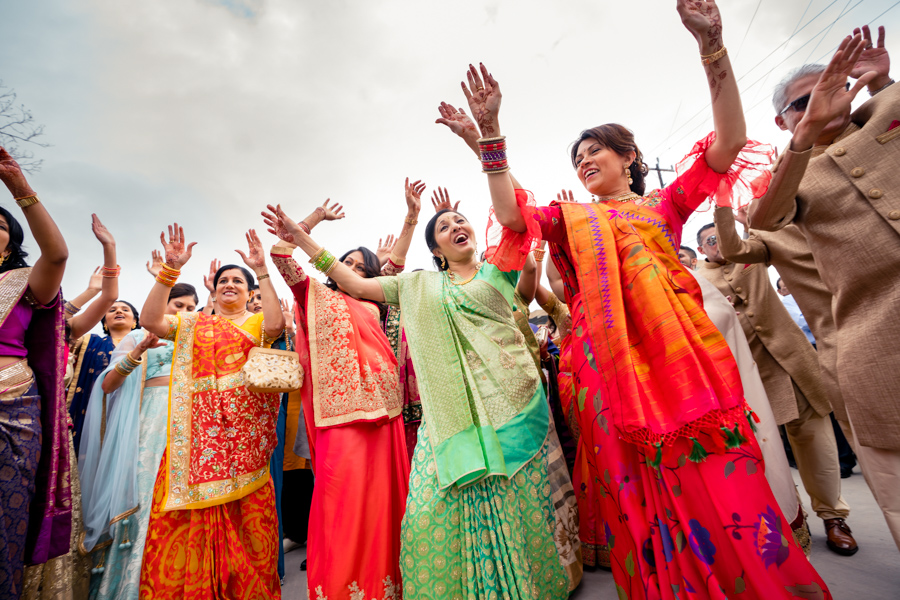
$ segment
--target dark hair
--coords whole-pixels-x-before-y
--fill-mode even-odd
[[[692,259],[697,259],[697,254],[694,249],[693,249],[688,246],[684,245],[682,245],[679,250],[683,250],[690,255]]]
[[[168,298],[169,302],[173,299],[188,296],[193,297],[195,304],[199,304],[199,298],[197,294],[196,289],[193,285],[184,283],[176,283],[171,289]]]
[[[241,270],[246,280],[248,286],[248,290],[251,290],[257,285],[252,273],[247,268],[232,264],[228,264],[220,267],[216,272],[214,278],[214,288],[217,288],[218,281],[220,280],[222,274],[227,271],[237,269]]]
[[[15,269],[29,266],[24,259],[29,255],[22,247],[24,240],[24,233],[22,228],[17,219],[8,211],[4,208],[0,206],[0,214],[6,221],[8,225],[9,241],[6,249],[9,250],[10,254],[0,267],[0,272],[4,272]]]
[[[252,294],[258,290],[259,290],[260,286],[258,284],[254,284],[256,285],[249,286],[249,290],[251,293]]]
[[[425,239],[427,247],[432,253],[433,257],[433,261],[439,271],[445,271],[449,266],[443,265],[439,257],[433,255],[433,251],[438,248],[435,231],[436,225],[439,218],[446,213],[451,212],[466,218],[458,211],[450,209],[443,209],[435,214],[429,221],[425,228]]]
[[[701,227],[697,234],[697,240],[698,246],[703,246],[702,239],[702,235],[704,231],[711,228],[715,228],[715,223],[710,223]]]
[[[571,151],[571,159],[574,168],[579,145],[584,141],[590,139],[596,140],[600,145],[624,157],[633,151],[637,155],[629,167],[630,172],[633,182],[630,186],[631,191],[643,196],[646,185],[644,180],[649,169],[643,161],[643,156],[635,141],[633,132],[619,124],[609,123],[582,131],[577,140],[573,143]]]
[[[553,317],[548,314],[547,315],[547,319],[548,329],[551,333],[555,333],[558,331],[558,327]]]
[[[140,327],[139,316],[139,311],[129,302],[121,299],[117,299],[113,304],[118,303],[123,303],[127,305],[133,313],[135,321],[134,329],[138,329]],[[105,334],[109,335],[110,331],[106,325],[106,315],[105,313],[100,322],[102,329]],[[110,312],[107,310],[107,314]]]
[[[379,259],[372,251],[365,247],[360,247],[346,251],[340,258],[338,262],[343,262],[349,255],[355,252],[360,252],[363,257],[363,262],[365,270],[364,278],[370,278],[379,276],[381,272],[381,267]],[[324,285],[335,292],[338,289],[337,284],[329,277]]]

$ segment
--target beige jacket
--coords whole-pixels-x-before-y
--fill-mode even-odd
[[[823,282],[805,238],[796,225],[790,225],[777,232],[768,232],[751,229],[747,240],[738,235],[733,211],[727,207],[720,207],[715,210],[715,219],[719,249],[725,259],[737,263],[759,263],[775,267],[799,306],[816,341],[817,353],[823,386],[838,419],[847,420],[837,379],[836,360],[836,334],[832,312],[832,295]]]
[[[799,414],[796,393],[802,393],[819,415],[827,416],[832,410],[822,383],[816,352],[803,333],[790,316],[769,280],[766,266],[761,264],[728,263],[724,265],[707,261],[699,262],[701,275],[707,278],[722,294],[731,298],[756,362],[777,422],[783,424],[798,418]]]
[[[749,213],[752,227],[773,232],[794,222],[806,238],[820,270],[821,278],[834,296],[833,311],[837,335],[837,371],[843,399],[860,443],[871,447],[900,450],[900,238],[900,127],[891,128],[894,121],[900,119],[900,85],[892,85],[856,110],[846,131],[831,145],[797,153],[787,150],[781,156],[766,194],[754,202]]]

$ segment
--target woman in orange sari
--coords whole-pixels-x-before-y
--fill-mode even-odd
[[[738,371],[728,346],[703,309],[699,287],[676,258],[684,221],[710,195],[720,205],[729,205],[736,182],[752,181],[745,169],[756,166],[739,155],[757,146],[747,141],[739,93],[722,40],[721,18],[714,1],[678,0],[681,21],[697,40],[709,83],[716,132],[698,144],[672,184],[645,196],[643,176],[648,172],[630,130],[612,123],[584,131],[572,148],[572,164],[586,189],[599,198],[593,203],[562,202],[536,209],[527,191],[513,189],[498,121],[500,88],[486,69],[470,69],[466,96],[482,131],[482,157],[498,222],[506,228],[497,246],[488,250],[488,259],[502,269],[516,269],[535,237],[550,241],[552,256],[566,284],[566,300],[573,318],[572,346],[573,376],[582,441],[600,504],[618,595],[632,600],[685,598],[831,598],[826,586],[790,534],[790,528],[766,480],[762,456],[752,430],[753,416],[745,401]]]
[[[381,325],[379,304],[351,297],[331,279],[324,285],[309,277],[292,257],[293,237],[272,213],[263,213],[270,228],[282,241],[272,249],[272,260],[292,291],[297,303],[297,347],[305,373],[301,390],[315,483],[310,514],[307,547],[307,585],[309,598],[317,600],[399,600],[401,596],[400,566],[401,524],[405,510],[410,475],[398,362]],[[339,261],[363,278],[397,274],[402,270],[418,216],[423,183],[406,181],[407,212],[402,231],[383,270],[375,254],[365,248],[348,251]],[[299,224],[309,232],[322,219],[315,212]]]
[[[186,245],[183,229],[176,224],[169,228],[168,242],[162,234],[166,261],[143,307],[143,326],[150,332],[175,343],[172,361],[166,448],[156,479],[141,573],[140,596],[147,599],[179,599],[240,598],[269,599],[281,598],[277,566],[278,527],[273,486],[269,472],[270,457],[277,443],[276,426],[281,394],[250,392],[245,386],[241,370],[252,348],[270,345],[284,330],[284,319],[279,300],[269,278],[261,243],[253,230],[248,231],[249,256],[237,251],[259,280],[264,310],[255,314],[245,310],[254,276],[247,269],[227,264],[215,272],[215,316],[196,312],[165,315],[168,294],[184,264],[189,261],[194,244]]]

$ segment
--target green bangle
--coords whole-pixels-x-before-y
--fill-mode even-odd
[[[310,261],[313,265],[315,269],[322,273],[326,273],[331,270],[336,262],[335,256],[323,248],[323,249],[314,256]]]
[[[115,369],[121,376],[127,377],[133,372],[136,366],[130,365],[126,365],[122,364],[126,361],[123,360],[115,365]]]

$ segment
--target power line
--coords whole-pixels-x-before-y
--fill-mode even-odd
[[[822,41],[830,32],[833,28],[836,22],[846,14],[847,8],[853,0],[849,0],[842,11],[828,29],[807,57],[807,59],[803,62],[807,63],[814,53],[818,48]]]
[[[743,46],[748,36],[750,30],[763,0],[759,0],[759,1],[756,7],[743,37],[735,57],[736,59],[740,54]]]

